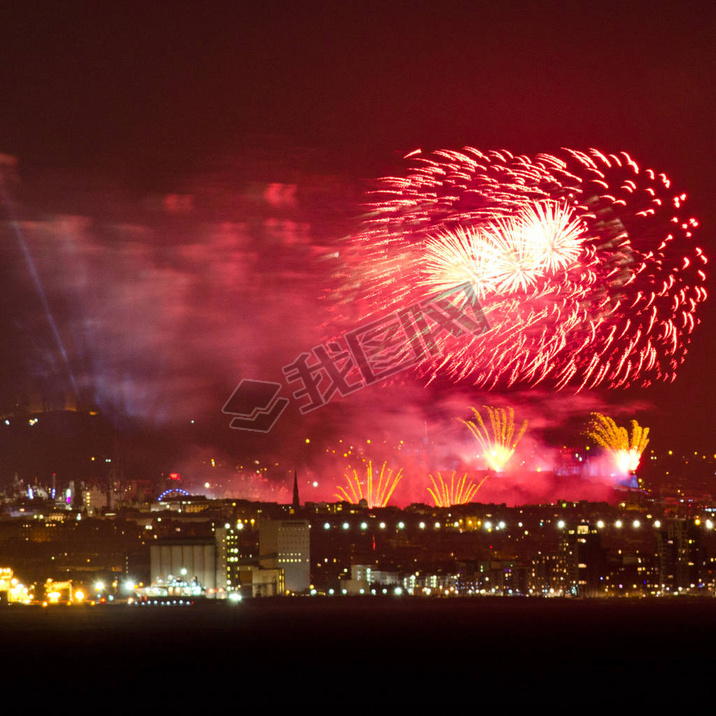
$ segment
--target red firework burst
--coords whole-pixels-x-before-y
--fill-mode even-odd
[[[699,223],[683,214],[686,195],[672,191],[668,177],[640,167],[625,153],[605,155],[593,149],[587,152],[565,149],[558,155],[517,156],[505,151],[485,153],[469,147],[459,151],[439,151],[427,157],[413,152],[407,176],[382,179],[363,231],[353,238],[350,252],[351,278],[364,317],[414,303],[429,295],[470,281],[491,324],[489,332],[462,342],[444,342],[440,357],[420,367],[429,379],[442,375],[483,387],[548,384],[558,388],[623,387],[673,379],[685,355],[698,304],[706,298],[704,267],[707,259],[692,237]]]

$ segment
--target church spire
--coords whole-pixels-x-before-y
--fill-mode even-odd
[[[298,486],[297,477],[297,472],[298,471],[294,470],[293,498],[292,505],[292,510],[295,512],[300,509],[300,503]]]

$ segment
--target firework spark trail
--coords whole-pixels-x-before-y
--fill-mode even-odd
[[[434,501],[435,507],[450,507],[454,505],[466,504],[472,501],[472,499],[487,478],[486,475],[477,485],[471,480],[467,480],[467,474],[455,481],[456,473],[452,473],[449,484],[445,481],[440,472],[435,475],[430,474],[431,485],[427,489]]]
[[[636,420],[630,421],[630,431],[623,427],[619,427],[613,419],[600,413],[593,413],[591,423],[586,435],[598,445],[606,449],[612,454],[618,470],[623,474],[635,472],[639,465],[641,456],[648,443],[649,428],[640,426]]]
[[[401,468],[394,475],[392,469],[387,467],[387,462],[384,462],[380,471],[377,482],[374,479],[372,461],[369,460],[366,466],[366,478],[362,480],[355,469],[350,473],[345,473],[346,487],[336,486],[337,491],[335,495],[336,499],[356,504],[365,499],[369,508],[386,507],[395,489],[403,477]]]
[[[490,427],[489,430],[478,410],[473,407],[474,420],[461,420],[470,430],[482,448],[484,457],[490,468],[498,472],[502,471],[514,453],[517,445],[523,436],[528,426],[529,421],[525,420],[515,434],[514,413],[513,408],[499,408],[488,406],[484,406],[489,416]]]
[[[686,194],[674,192],[666,175],[640,168],[625,152],[606,155],[595,150],[584,152],[566,149],[558,155],[516,156],[506,151],[484,153],[469,147],[459,152],[443,150],[428,156],[415,152],[406,177],[387,177],[374,195],[364,230],[354,237],[349,248],[349,289],[366,316],[417,302],[432,292],[469,281],[473,285],[492,328],[486,333],[458,344],[443,344],[440,359],[421,365],[422,374],[430,380],[441,375],[481,387],[547,384],[557,388],[589,389],[599,385],[616,388],[673,380],[686,353],[690,334],[697,323],[696,308],[706,297],[704,267],[707,259],[692,237],[699,222],[683,215]]]

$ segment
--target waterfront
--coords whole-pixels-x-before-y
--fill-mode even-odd
[[[63,688],[74,682],[93,693],[107,694],[144,681],[153,684],[150,699],[178,698],[178,693],[196,694],[225,685],[260,691],[282,687],[272,698],[286,699],[310,686],[312,691],[333,698],[359,689],[388,685],[409,700],[411,694],[457,689],[506,688],[518,683],[525,687],[555,687],[565,680],[607,684],[618,683],[627,675],[654,682],[687,669],[692,679],[707,677],[713,666],[713,638],[716,633],[716,602],[711,598],[644,600],[487,599],[280,598],[247,600],[236,606],[209,603],[192,607],[9,607],[0,612],[0,623],[7,655],[3,668],[6,683],[29,685],[39,678],[47,688]]]

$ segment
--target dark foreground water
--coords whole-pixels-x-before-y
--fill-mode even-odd
[[[45,699],[109,699],[114,703],[156,705],[220,699],[262,694],[270,701],[357,698],[356,693],[373,693],[378,700],[400,701],[508,689],[514,698],[566,686],[587,694],[628,681],[644,689],[679,683],[686,673],[691,684],[711,683],[715,672],[716,600],[612,600],[578,601],[511,599],[429,600],[307,598],[246,601],[239,605],[212,604],[190,607],[6,607],[0,611],[3,685],[25,695],[25,703]]]

